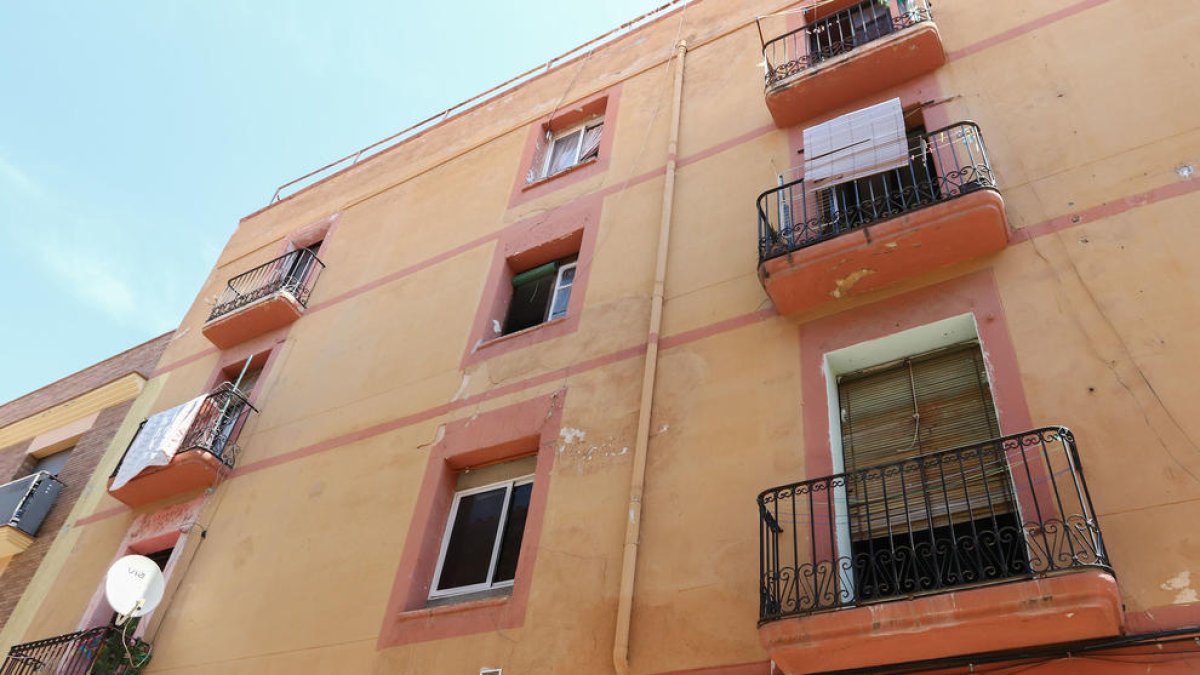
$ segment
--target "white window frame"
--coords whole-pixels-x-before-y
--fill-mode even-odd
[[[570,294],[573,290],[574,282],[575,278],[564,285],[563,280],[566,270],[570,269],[575,270],[577,276],[577,261],[562,265],[557,270],[553,289],[547,306],[546,315],[543,323],[560,318],[566,317],[569,308]],[[553,317],[553,312],[560,293],[565,291],[568,295],[567,301],[568,307],[563,307],[563,313],[561,317]]]
[[[541,169],[541,177],[546,178],[569,169],[580,164],[584,138],[588,130],[604,123],[604,117],[600,116],[568,128],[553,135],[547,146]],[[570,165],[554,173],[549,172],[554,153],[554,149],[558,142],[577,132],[580,133],[579,143],[575,150],[575,155]]]
[[[513,490],[519,486],[533,483],[535,476],[531,474],[515,478],[455,492],[454,497],[440,547],[437,564],[430,585],[429,599],[451,597],[499,588],[511,587],[516,579],[497,582],[493,582],[503,537]],[[499,526],[494,543],[486,581],[476,584],[440,590],[437,587],[444,566],[449,540],[458,516],[460,502],[463,497],[494,490],[501,487],[505,488],[504,500],[499,521]]]
[[[824,354],[822,368],[826,381],[829,443],[832,463],[832,475],[845,473],[845,459],[841,429],[841,405],[839,391],[839,378],[843,375],[961,343],[977,341],[984,358],[988,384],[992,391],[994,410],[998,424],[1001,419],[996,401],[995,379],[987,360],[987,351],[979,332],[975,314],[965,313],[837,349]],[[851,551],[849,506],[846,485],[833,487],[834,527],[836,531],[838,551]],[[857,599],[857,592],[852,571],[842,571],[842,585]],[[1018,501],[1013,504],[1019,522],[1023,522]]]

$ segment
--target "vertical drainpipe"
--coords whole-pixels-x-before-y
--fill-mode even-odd
[[[633,594],[638,553],[643,492],[645,483],[647,456],[662,314],[676,172],[676,159],[680,122],[686,40],[681,40],[676,46],[676,67],[672,109],[653,291],[639,408],[637,434],[629,490],[628,518],[623,550],[618,601],[618,610],[613,651],[613,663],[616,675],[627,675],[629,671],[629,644]]]

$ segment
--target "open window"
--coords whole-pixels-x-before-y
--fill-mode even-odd
[[[501,334],[509,334],[566,316],[577,267],[577,255],[546,263],[512,276],[512,297]]]
[[[881,3],[876,0],[865,0],[828,16],[814,20],[806,30],[810,60],[815,63],[850,51],[856,47],[878,39],[892,33],[895,29],[889,4]]]
[[[283,288],[292,291],[294,296],[299,289],[304,288],[309,277],[318,263],[318,253],[324,241],[317,241],[305,246],[293,248],[285,259],[282,267]]]
[[[431,600],[452,596],[499,591],[511,587],[514,581],[533,489],[533,475],[536,464],[536,455],[473,470],[463,470],[457,477],[455,491],[429,596]]]
[[[819,239],[845,232],[891,216],[935,203],[943,198],[932,153],[919,111],[904,112],[898,97],[848,113],[804,130],[804,205],[781,204],[781,219],[791,227],[802,226],[805,239]]]
[[[540,164],[536,161],[529,174],[529,182],[555,175],[573,167],[598,157],[604,125],[604,119],[600,117],[558,132],[547,128]]]

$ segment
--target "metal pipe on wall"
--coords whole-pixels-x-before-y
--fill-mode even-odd
[[[676,47],[676,67],[661,215],[649,328],[647,338],[637,429],[630,483],[627,527],[624,542],[618,601],[618,610],[613,651],[614,671],[619,675],[627,675],[629,671],[629,644],[633,594],[639,543],[643,492],[645,483],[647,456],[662,316],[668,250],[672,217],[682,97],[684,61],[687,49],[686,40],[680,40]]]

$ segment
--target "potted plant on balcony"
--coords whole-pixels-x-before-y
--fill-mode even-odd
[[[113,627],[105,636],[97,652],[92,668],[89,672],[95,675],[137,675],[149,664],[152,650],[151,645],[131,635],[136,628],[138,619],[130,619],[129,625],[121,627]]]

